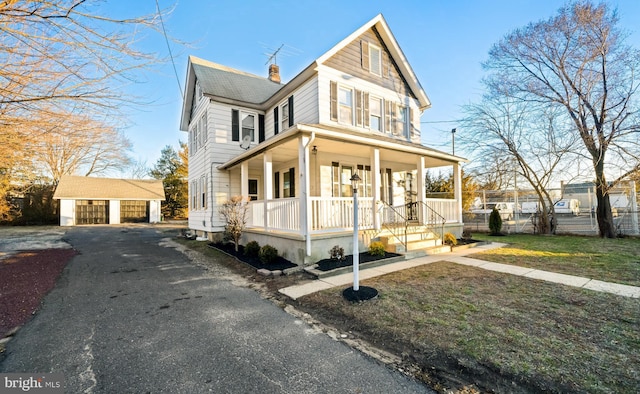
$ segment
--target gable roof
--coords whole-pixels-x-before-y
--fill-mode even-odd
[[[317,65],[325,62],[338,52],[343,49],[359,37],[368,30],[375,27],[381,38],[388,49],[390,55],[397,65],[409,86],[419,101],[421,110],[431,107],[431,103],[405,56],[388,26],[382,14],[378,14],[373,18],[340,42],[316,60]]]
[[[228,103],[240,103],[245,106],[264,110],[263,106],[272,105],[275,96],[287,94],[305,81],[316,71],[317,67],[325,62],[368,30],[375,27],[406,82],[420,104],[420,111],[432,107],[429,99],[390,30],[382,14],[379,14],[314,61],[286,84],[278,84],[266,78],[247,73],[198,58],[190,55],[187,71],[187,78],[180,125],[180,129],[184,131],[188,130],[196,79],[200,81],[201,87],[206,95]]]
[[[116,179],[65,175],[60,180],[53,197],[55,199],[101,199],[105,200],[109,199],[120,200],[165,200],[164,188],[161,180]]]

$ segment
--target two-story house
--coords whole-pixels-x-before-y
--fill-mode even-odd
[[[241,195],[249,198],[249,217],[243,241],[253,240],[276,247],[285,258],[300,264],[308,264],[327,257],[332,246],[340,245],[348,252],[352,250],[353,218],[353,192],[350,178],[357,173],[361,181],[358,186],[360,250],[364,250],[377,235],[387,230],[402,242],[403,236],[393,230],[411,222],[412,228],[431,227],[441,235],[446,230],[459,236],[462,230],[461,185],[461,164],[465,159],[421,145],[420,114],[432,105],[382,15],[378,15],[317,59],[287,83],[281,83],[278,66],[270,65],[268,79],[190,56],[180,128],[189,133],[189,227],[200,235],[213,239],[224,231],[225,221],[218,208],[232,196]],[[426,170],[436,167],[449,167],[454,172],[455,199],[426,199],[424,183]]]

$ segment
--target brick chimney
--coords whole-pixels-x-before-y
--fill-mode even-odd
[[[272,82],[280,83],[281,81],[280,75],[279,72],[279,68],[280,67],[275,64],[271,64],[269,67],[269,80],[274,81]]]

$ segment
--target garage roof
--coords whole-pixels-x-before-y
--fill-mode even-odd
[[[163,184],[161,180],[120,179],[77,176],[67,176],[61,178],[54,194],[54,199],[98,199],[107,200],[111,199],[118,200],[165,200]]]

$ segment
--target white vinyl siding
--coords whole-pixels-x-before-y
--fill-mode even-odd
[[[245,108],[232,106],[225,104],[212,102],[207,109],[206,123],[209,131],[208,146],[205,154],[200,154],[190,157],[189,164],[189,187],[190,191],[189,200],[189,228],[205,231],[224,231],[224,220],[218,212],[221,205],[231,197],[240,194],[239,171],[219,171],[216,167],[221,164],[244,152],[239,141],[232,141],[231,120],[232,109],[239,110],[241,120],[242,113],[254,115],[254,137],[256,138],[258,118],[258,113]]]
[[[295,123],[317,124],[319,121],[318,79],[315,77],[309,80],[297,89],[278,101],[278,105],[266,109],[265,114],[265,136],[267,140],[275,135],[274,130],[274,108],[278,108],[278,134],[289,129],[288,120],[285,128],[282,118],[282,111],[281,106],[286,103],[288,104],[288,97],[293,95],[294,99],[294,111]]]

